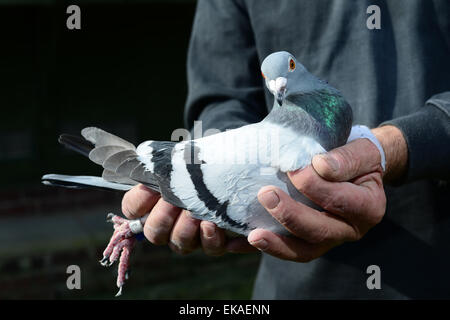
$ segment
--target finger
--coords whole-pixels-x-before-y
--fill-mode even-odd
[[[352,221],[352,226],[361,223],[370,227],[380,222],[385,213],[386,199],[382,182],[381,172],[379,171],[364,175],[356,179],[352,182],[330,182],[323,179],[309,166],[304,169],[288,173],[289,178],[295,187],[308,198],[320,206],[326,211],[338,215],[348,221]]]
[[[258,249],[251,245],[245,237],[236,237],[238,238],[233,238],[228,240],[226,246],[226,251],[230,252],[231,253],[249,253],[258,251]]]
[[[187,210],[183,210],[177,219],[172,230],[170,237],[170,245],[171,249],[180,254],[187,254],[195,250],[199,245],[199,238],[200,220],[192,218]]]
[[[200,224],[200,237],[203,250],[205,254],[213,256],[219,256],[224,254],[226,250],[225,249],[225,235],[223,230],[217,227],[214,223],[207,221],[202,221]]]
[[[357,139],[341,147],[332,150],[327,153],[316,155],[312,160],[312,165],[315,171],[323,178],[330,181],[348,181],[357,177],[380,169],[380,155],[379,151],[375,145],[367,139]]]
[[[321,178],[310,165],[304,169],[288,173],[289,178],[295,187],[304,195],[327,211],[339,215],[344,216],[353,212],[367,212],[368,205],[370,205],[369,199],[371,190],[365,186],[361,186],[348,182],[330,182]]]
[[[298,238],[282,236],[263,229],[255,229],[248,235],[248,242],[258,249],[266,253],[281,259],[299,262],[308,262],[322,255],[334,246],[333,244],[312,245]]]
[[[160,198],[152,210],[144,225],[144,234],[147,239],[154,244],[159,245],[166,244],[168,243],[170,234],[173,226],[177,218],[181,211],[181,209],[172,205]]]
[[[366,193],[366,198],[367,199],[363,200],[366,204],[367,211],[363,212],[366,214],[359,216],[360,215],[355,215],[360,221],[355,220],[355,223],[362,223],[366,224],[370,227],[375,225],[379,223],[384,216],[386,209],[386,195],[384,191],[383,184],[383,178],[381,172],[374,172],[355,179],[353,183],[365,189]]]
[[[268,212],[286,228],[292,234],[313,244],[326,242],[350,240],[354,239],[356,235],[354,228],[339,218],[333,215],[318,211],[292,199],[291,197],[281,190],[272,186],[268,186],[260,189],[258,193],[258,199]]]
[[[125,194],[122,200],[122,211],[125,216],[130,219],[135,219],[139,218],[148,213],[149,213],[160,197],[160,194],[148,188],[141,184],[138,184],[131,189],[127,192]]]

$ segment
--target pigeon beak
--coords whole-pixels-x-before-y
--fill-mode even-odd
[[[277,103],[281,106],[283,104],[284,98],[284,91],[282,92],[278,92],[276,96]]]
[[[281,106],[283,103],[285,96],[286,93],[287,79],[283,77],[279,77],[275,80],[270,80],[269,83],[269,88],[272,93],[274,96],[278,104]]]

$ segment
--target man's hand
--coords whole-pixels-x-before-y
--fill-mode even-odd
[[[122,211],[124,215],[130,219],[136,219],[150,212],[150,214],[144,226],[144,236],[151,242],[156,245],[162,245],[170,243],[171,248],[181,253],[187,253],[194,250],[198,245],[198,229],[200,221],[192,218],[185,212],[178,208],[166,202],[161,198],[159,193],[153,191],[142,185],[137,185],[125,194],[122,200]],[[183,232],[178,231],[181,225],[183,225]],[[179,242],[183,243],[182,249],[178,245]],[[191,232],[194,236],[190,237]]]
[[[257,248],[271,255],[284,259],[302,262],[306,262],[321,256],[332,248],[344,242],[358,240],[372,227],[381,221],[385,213],[386,199],[383,187],[383,174],[380,164],[379,150],[368,139],[359,139],[325,154],[314,157],[311,166],[298,171],[289,173],[289,177],[296,188],[314,202],[322,207],[326,211],[318,211],[294,200],[278,188],[270,186],[264,187],[258,192],[258,199],[271,215],[281,223],[294,237],[281,236],[262,229],[256,229],[249,234],[248,241]],[[407,159],[407,147],[401,132],[393,126],[386,126],[372,130],[380,142],[386,154],[386,177],[393,179],[400,177],[405,171]]]
[[[335,149],[326,155],[321,155],[314,158],[311,166],[289,175],[295,186],[307,196],[327,210],[327,212],[319,212],[294,201],[281,191],[273,187],[265,187],[260,190],[258,197],[269,212],[298,237],[287,238],[279,236],[267,231],[259,229],[253,231],[248,238],[253,246],[249,244],[245,238],[227,239],[224,232],[213,223],[192,218],[188,212],[175,207],[162,200],[159,194],[140,184],[125,194],[122,203],[122,211],[131,220],[151,212],[144,227],[144,234],[149,241],[157,245],[169,244],[170,248],[179,254],[187,254],[201,246],[206,254],[215,256],[230,252],[251,252],[258,248],[281,258],[299,261],[307,261],[319,256],[331,248],[345,241],[357,240],[383,217],[386,202],[382,185],[380,159],[377,148],[368,140],[360,139],[340,148]],[[402,135],[399,130],[391,125],[373,130],[386,152],[386,177],[400,177],[406,165],[407,149]],[[270,202],[264,202],[266,197],[273,198],[272,190],[279,199],[278,205],[270,210]]]
[[[171,249],[180,254],[188,254],[201,246],[206,254],[214,256],[221,255],[227,251],[236,252],[246,252],[257,250],[249,244],[245,238],[227,239],[223,230],[219,228],[211,222],[198,220],[191,217],[189,212],[178,208],[168,203],[161,198],[159,194],[149,189],[142,185],[137,185],[125,194],[122,201],[122,211],[125,216],[130,219],[136,219],[150,212],[150,214],[144,226],[144,235],[151,242],[156,245],[163,245],[168,244]]]

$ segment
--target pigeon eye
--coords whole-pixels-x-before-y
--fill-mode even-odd
[[[294,71],[296,66],[295,63],[295,62],[291,57],[289,60],[289,71]]]
[[[266,77],[262,71],[261,72],[262,76],[265,80],[266,78]]]

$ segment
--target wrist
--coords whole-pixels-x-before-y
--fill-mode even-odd
[[[383,178],[386,182],[394,182],[402,177],[405,173],[407,168],[408,152],[407,144],[401,131],[397,127],[390,125],[385,125],[371,130],[380,143],[384,151],[386,159],[386,169]]]

